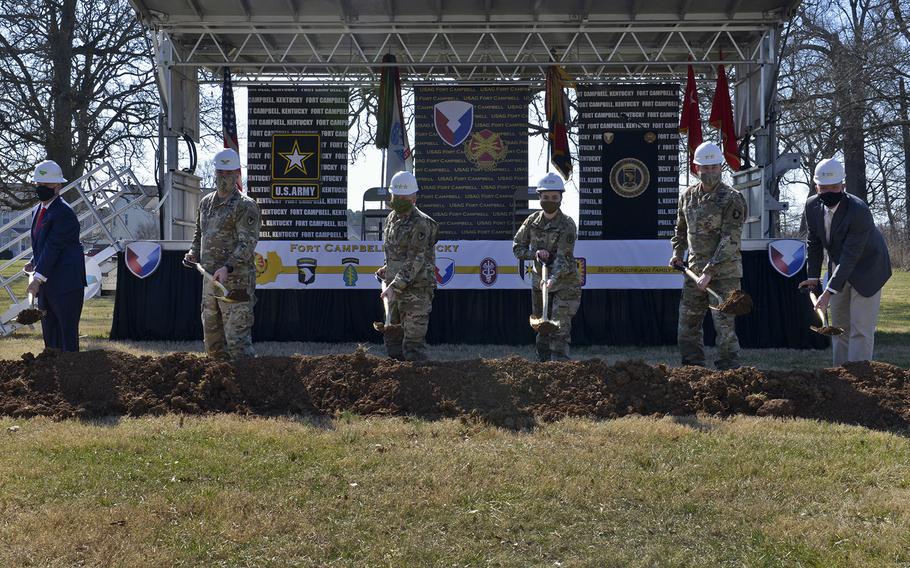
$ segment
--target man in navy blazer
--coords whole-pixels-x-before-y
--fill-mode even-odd
[[[814,177],[817,194],[808,199],[804,210],[805,224],[808,229],[807,248],[807,270],[809,279],[800,283],[800,287],[818,287],[823,255],[827,250],[828,259],[827,284],[816,305],[821,311],[831,307],[830,325],[843,328],[845,333],[832,339],[833,361],[837,367],[848,361],[873,360],[874,336],[880,304],[882,288],[892,274],[890,257],[883,236],[877,228],[868,206],[860,199],[844,191],[845,172],[842,164],[833,158],[819,162]]]
[[[39,307],[47,313],[41,322],[45,347],[69,351],[79,351],[79,323],[83,305],[86,280],[84,253],[80,240],[80,224],[74,211],[64,199],[59,197],[59,192],[66,180],[59,165],[52,161],[48,160],[37,165],[33,177],[39,202],[33,211],[31,229],[33,257],[25,267],[26,272],[35,272],[27,291],[37,297]]]

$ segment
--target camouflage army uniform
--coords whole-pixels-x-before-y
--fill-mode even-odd
[[[425,340],[436,282],[435,275],[435,245],[437,241],[438,225],[434,220],[415,207],[403,217],[392,211],[388,217],[383,232],[383,239],[385,255],[385,283],[393,289],[394,295],[390,304],[391,324],[401,324],[403,335],[385,334],[385,343],[388,355],[394,358],[414,361],[426,359]]]
[[[685,249],[689,250],[688,267],[697,274],[706,273],[712,277],[709,286],[722,297],[739,288],[742,275],[741,234],[746,212],[746,202],[741,193],[722,183],[711,192],[705,192],[699,182],[680,194],[675,235],[672,239],[674,257],[682,259]],[[709,302],[708,292],[699,291],[694,281],[686,277],[679,307],[678,342],[683,364],[705,365],[702,324]],[[734,316],[711,310],[715,328],[717,332],[718,359],[715,363],[719,369],[739,367],[739,346],[736,334]]]
[[[548,335],[536,334],[536,352],[541,361],[558,360],[568,360],[572,320],[580,305],[581,295],[580,279],[574,253],[577,230],[575,222],[559,210],[553,219],[545,219],[543,210],[530,215],[518,230],[513,240],[513,253],[518,260],[533,261],[532,286],[532,317],[543,317],[543,298],[540,286],[542,265],[535,257],[537,250],[547,250],[550,254],[548,265],[549,277],[555,281],[549,290],[550,312],[549,319],[559,324],[559,330]]]
[[[257,202],[235,190],[226,200],[220,199],[215,191],[202,198],[197,214],[195,231],[191,252],[208,272],[213,273],[225,265],[233,268],[224,284],[228,291],[246,290],[250,297],[250,302],[236,303],[220,302],[214,298],[214,285],[206,279],[203,284],[202,307],[202,319],[206,352],[210,357],[225,358],[255,357],[251,336],[255,298],[255,277],[254,254],[259,235],[260,215]]]

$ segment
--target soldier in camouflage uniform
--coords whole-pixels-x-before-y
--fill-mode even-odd
[[[375,274],[387,286],[381,296],[390,299],[391,323],[401,325],[404,335],[385,333],[385,343],[388,355],[396,359],[414,361],[426,360],[425,340],[434,292],[436,287],[435,270],[435,249],[438,231],[437,222],[415,207],[418,188],[416,178],[409,172],[399,172],[391,179],[390,186],[392,212],[388,216],[383,232],[383,239],[386,262]]]
[[[682,364],[705,366],[702,325],[705,312],[709,307],[708,285],[722,297],[740,288],[742,275],[741,236],[746,210],[746,202],[741,193],[720,181],[723,153],[715,144],[705,143],[696,148],[693,161],[697,166],[700,182],[686,189],[679,198],[675,235],[672,239],[673,255],[670,260],[670,266],[684,266],[683,258],[685,250],[689,250],[688,265],[696,274],[702,274],[697,282],[685,277],[679,310],[678,341]],[[739,346],[736,334],[734,316],[715,310],[711,311],[717,335],[718,358],[714,363],[719,370],[739,367]]]
[[[255,298],[255,277],[254,252],[258,241],[260,225],[260,212],[256,202],[238,191],[237,187],[240,176],[240,158],[233,149],[227,149],[215,155],[216,191],[204,196],[198,208],[193,244],[186,256],[187,262],[198,262],[230,291],[245,290],[251,299],[247,302],[232,303],[216,300],[214,296],[215,288],[209,280],[204,281],[202,299],[202,320],[206,353],[212,358],[228,358],[255,357],[251,336]]]
[[[558,330],[548,335],[538,333],[536,339],[536,350],[540,361],[568,360],[572,320],[580,305],[581,295],[580,277],[574,254],[577,229],[574,221],[559,210],[564,190],[564,183],[561,176],[550,172],[539,181],[537,190],[543,211],[533,213],[524,222],[513,239],[513,253],[518,260],[533,261],[532,286],[532,317],[543,317],[543,307],[542,286],[547,286],[550,304],[549,319],[558,324]],[[548,281],[542,281],[542,264],[548,265]]]

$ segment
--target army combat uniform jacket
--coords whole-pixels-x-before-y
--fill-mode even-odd
[[[689,267],[698,274],[707,273],[714,279],[742,277],[741,242],[742,227],[745,219],[746,201],[740,192],[723,183],[719,183],[714,191],[708,192],[698,183],[686,189],[679,197],[676,228],[672,243],[674,256],[683,260],[684,250],[689,249]]]
[[[401,292],[409,288],[436,288],[435,269],[435,247],[437,240],[438,224],[430,217],[415,207],[407,215],[401,216],[394,212],[389,214],[383,232],[383,244],[386,260],[385,282],[397,292]]]
[[[260,214],[258,205],[255,200],[235,190],[226,200],[219,199],[215,191],[202,198],[197,212],[196,225],[191,251],[209,273],[213,273],[224,265],[233,269],[225,285],[229,290],[240,289],[252,291],[255,285],[254,255],[259,236],[260,224]]]
[[[542,265],[536,258],[536,250],[547,250],[551,256],[548,265],[549,277],[555,280],[552,291],[580,288],[579,276],[574,254],[574,248],[577,236],[577,230],[574,220],[559,210],[552,220],[545,219],[543,210],[532,214],[523,222],[513,239],[513,254],[518,260],[533,261],[532,278],[534,288],[539,289],[539,284],[542,273]]]

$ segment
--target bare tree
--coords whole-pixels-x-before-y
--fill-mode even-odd
[[[867,201],[869,186],[866,155],[867,138],[878,130],[899,125],[899,117],[894,114],[896,82],[907,62],[901,54],[907,49],[899,41],[889,0],[840,0],[834,3],[822,0],[802,2],[795,18],[787,50],[783,55],[780,92],[783,117],[780,130],[781,140],[791,148],[800,152],[806,169],[813,168],[820,158],[829,157],[837,150],[842,151],[847,175],[847,189]]]
[[[125,0],[0,0],[0,156],[0,201],[15,208],[29,204],[10,189],[27,180],[36,161],[48,158],[59,163],[67,179],[75,179],[106,158],[125,162],[144,157],[145,141],[152,137],[157,127],[158,104],[153,82],[151,49],[131,7]]]

